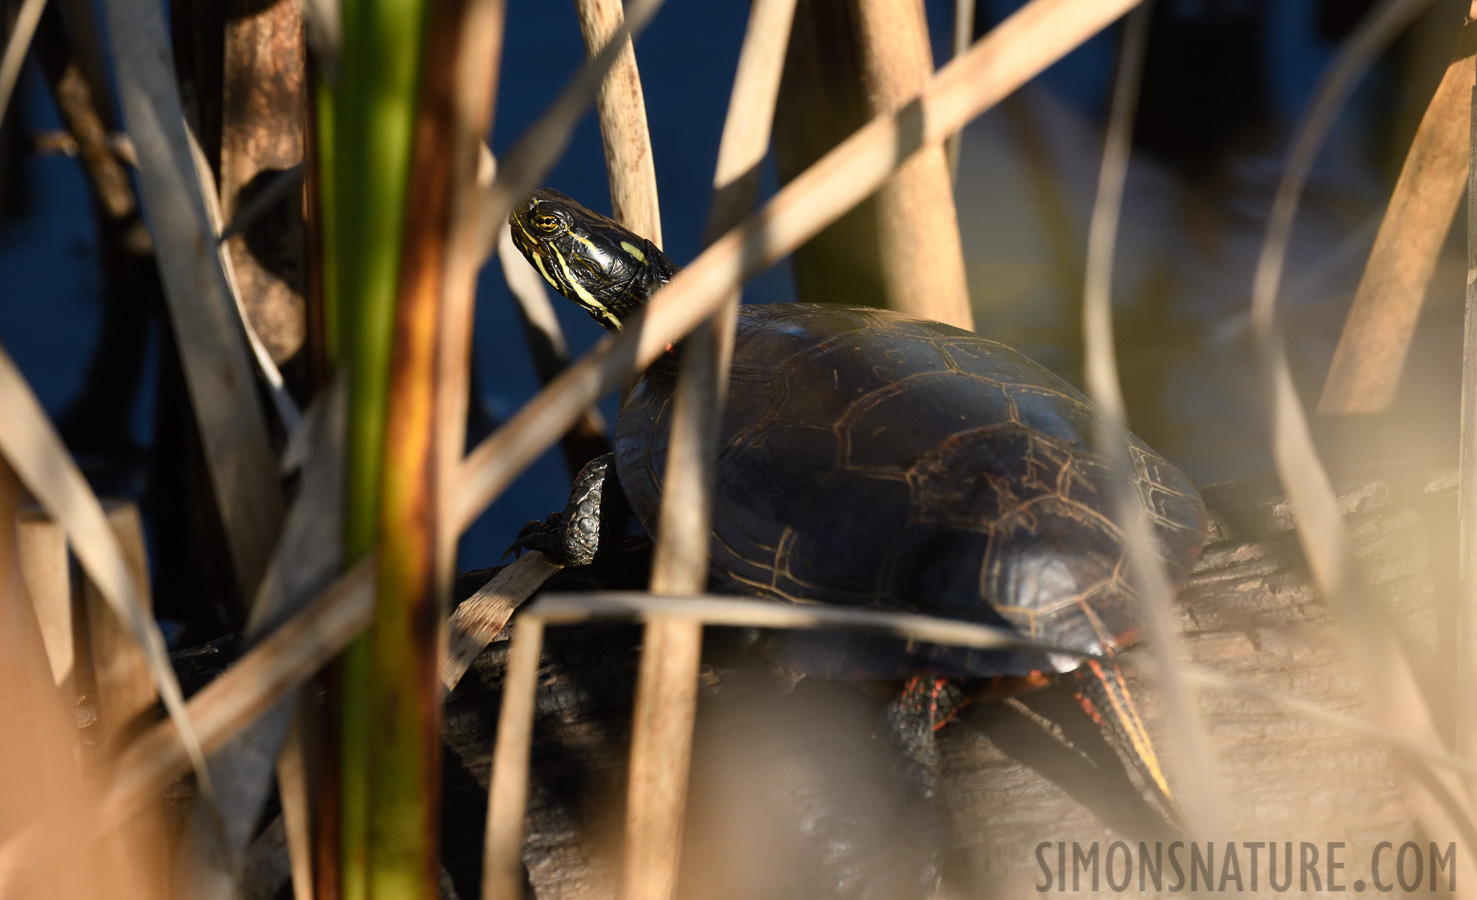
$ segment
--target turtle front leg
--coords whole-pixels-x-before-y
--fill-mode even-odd
[[[623,536],[627,508],[616,474],[613,454],[607,453],[588,462],[577,475],[564,511],[551,514],[544,522],[532,521],[522,529],[508,551],[539,550],[556,562],[569,566],[581,566],[593,562],[598,554],[617,545]]]

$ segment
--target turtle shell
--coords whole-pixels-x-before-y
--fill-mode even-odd
[[[1011,349],[962,329],[879,310],[797,305],[744,306],[739,317],[716,472],[711,551],[716,587],[785,600],[914,612],[1013,628],[1033,638],[1096,652],[1113,652],[1134,638],[1137,600],[1127,578],[1124,536],[1111,517],[1106,460],[1093,448],[1094,412],[1087,398],[1062,379]],[[976,677],[1073,668],[1075,660],[1020,652],[905,645],[899,640],[797,632],[785,638],[784,658],[811,673],[855,677],[927,672]],[[675,366],[668,359],[650,368],[634,388],[616,425],[615,446],[619,480],[635,512],[649,531],[656,523],[670,427]],[[1134,437],[1129,443],[1136,488],[1149,514],[1172,580],[1177,586],[1189,573],[1205,538],[1205,509],[1193,485],[1171,464]]]

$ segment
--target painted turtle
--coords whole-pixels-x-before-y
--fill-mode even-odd
[[[783,600],[910,611],[1006,627],[1051,643],[1111,655],[1136,636],[1136,596],[1126,577],[1125,537],[1110,515],[1106,461],[1093,447],[1094,415],[1090,401],[1068,383],[1010,348],[958,328],[879,310],[807,305],[744,306],[738,321],[717,469],[710,553],[715,585]],[[554,190],[540,190],[512,213],[515,244],[556,290],[612,329],[678,271],[653,244]],[[889,640],[803,632],[782,638],[784,657],[808,673],[850,678],[928,675],[955,680],[1031,676],[1078,669],[1078,659],[1023,652],[917,646]],[[616,426],[614,460],[620,488],[648,531],[657,521],[676,368],[670,355],[647,369],[625,403]],[[1205,538],[1205,511],[1198,493],[1182,473],[1136,438],[1129,441],[1136,487],[1153,524],[1173,583],[1186,578]],[[1162,790],[1164,782],[1116,667],[1090,664],[1081,693]],[[583,472],[560,527],[559,549],[577,562],[593,558],[600,528],[595,513],[609,463],[602,459]],[[938,680],[907,702],[928,711],[932,728],[940,724]]]

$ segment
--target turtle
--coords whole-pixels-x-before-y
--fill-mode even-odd
[[[1068,382],[1014,350],[970,331],[881,309],[799,304],[746,304],[739,310],[717,461],[709,566],[715,588],[785,601],[913,612],[1003,627],[1046,643],[1111,658],[1138,637],[1137,597],[1128,577],[1124,534],[1110,513],[1110,467],[1094,443],[1095,413],[1091,402]],[[964,649],[820,632],[798,632],[780,637],[774,651],[803,674],[856,679],[906,678],[894,707],[916,733],[935,731],[981,686],[1016,680],[1029,687],[1063,675],[1078,679],[1080,701],[1165,799],[1170,792],[1117,665],[1034,651]],[[608,329],[617,329],[679,270],[653,243],[557,191],[543,188],[516,207],[509,218],[514,244],[551,285]],[[614,431],[613,456],[601,457],[581,471],[565,511],[525,531],[519,546],[539,546],[571,563],[590,562],[610,540],[609,496],[617,493],[649,532],[658,519],[677,364],[671,351],[643,372],[623,404]],[[1207,513],[1197,490],[1183,473],[1136,437],[1128,436],[1134,487],[1151,522],[1171,583],[1185,582],[1207,537]]]

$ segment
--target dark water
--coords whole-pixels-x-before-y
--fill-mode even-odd
[[[1248,353],[1246,323],[1251,275],[1291,126],[1337,44],[1327,1],[1287,0],[1270,5],[1160,1],[1118,256],[1119,348],[1135,429],[1200,481],[1265,472],[1268,463],[1260,387]],[[1079,315],[1082,260],[1116,44],[1112,31],[1088,43],[1009,102],[970,126],[964,136],[958,203],[978,327],[1075,380],[1080,369]],[[1403,148],[1455,38],[1461,5],[1444,1],[1362,87],[1315,173],[1293,244],[1283,298],[1295,369],[1309,398],[1315,395]],[[0,225],[0,341],[16,359],[53,417],[78,397],[101,325],[96,241],[85,183],[74,159],[24,156],[15,162],[23,189],[19,214]],[[746,3],[670,0],[637,45],[658,174],[667,250],[680,263],[699,252],[717,146],[747,12]],[[570,2],[512,0],[492,147],[502,154],[563,86],[585,56]],[[1456,247],[1434,285],[1400,405],[1402,416],[1375,429],[1404,436],[1385,451],[1439,457],[1453,448],[1461,278]],[[495,262],[480,279],[476,331],[476,386],[481,403],[496,421],[509,415],[538,387]],[[521,523],[561,507],[569,481],[557,454],[549,454],[513,486],[468,534],[461,554],[466,567],[492,564]],[[602,211],[609,205],[598,130],[592,113],[546,181]],[[27,64],[17,120],[23,131],[58,128],[40,73]],[[150,445],[156,361],[149,364],[130,420],[134,442]],[[750,301],[793,300],[788,270],[780,265],[747,287]],[[560,313],[576,353],[601,336],[598,328],[580,311],[565,306]],[[928,0],[937,59],[947,58],[952,4]],[[1016,1],[981,2],[981,21],[998,20]]]

